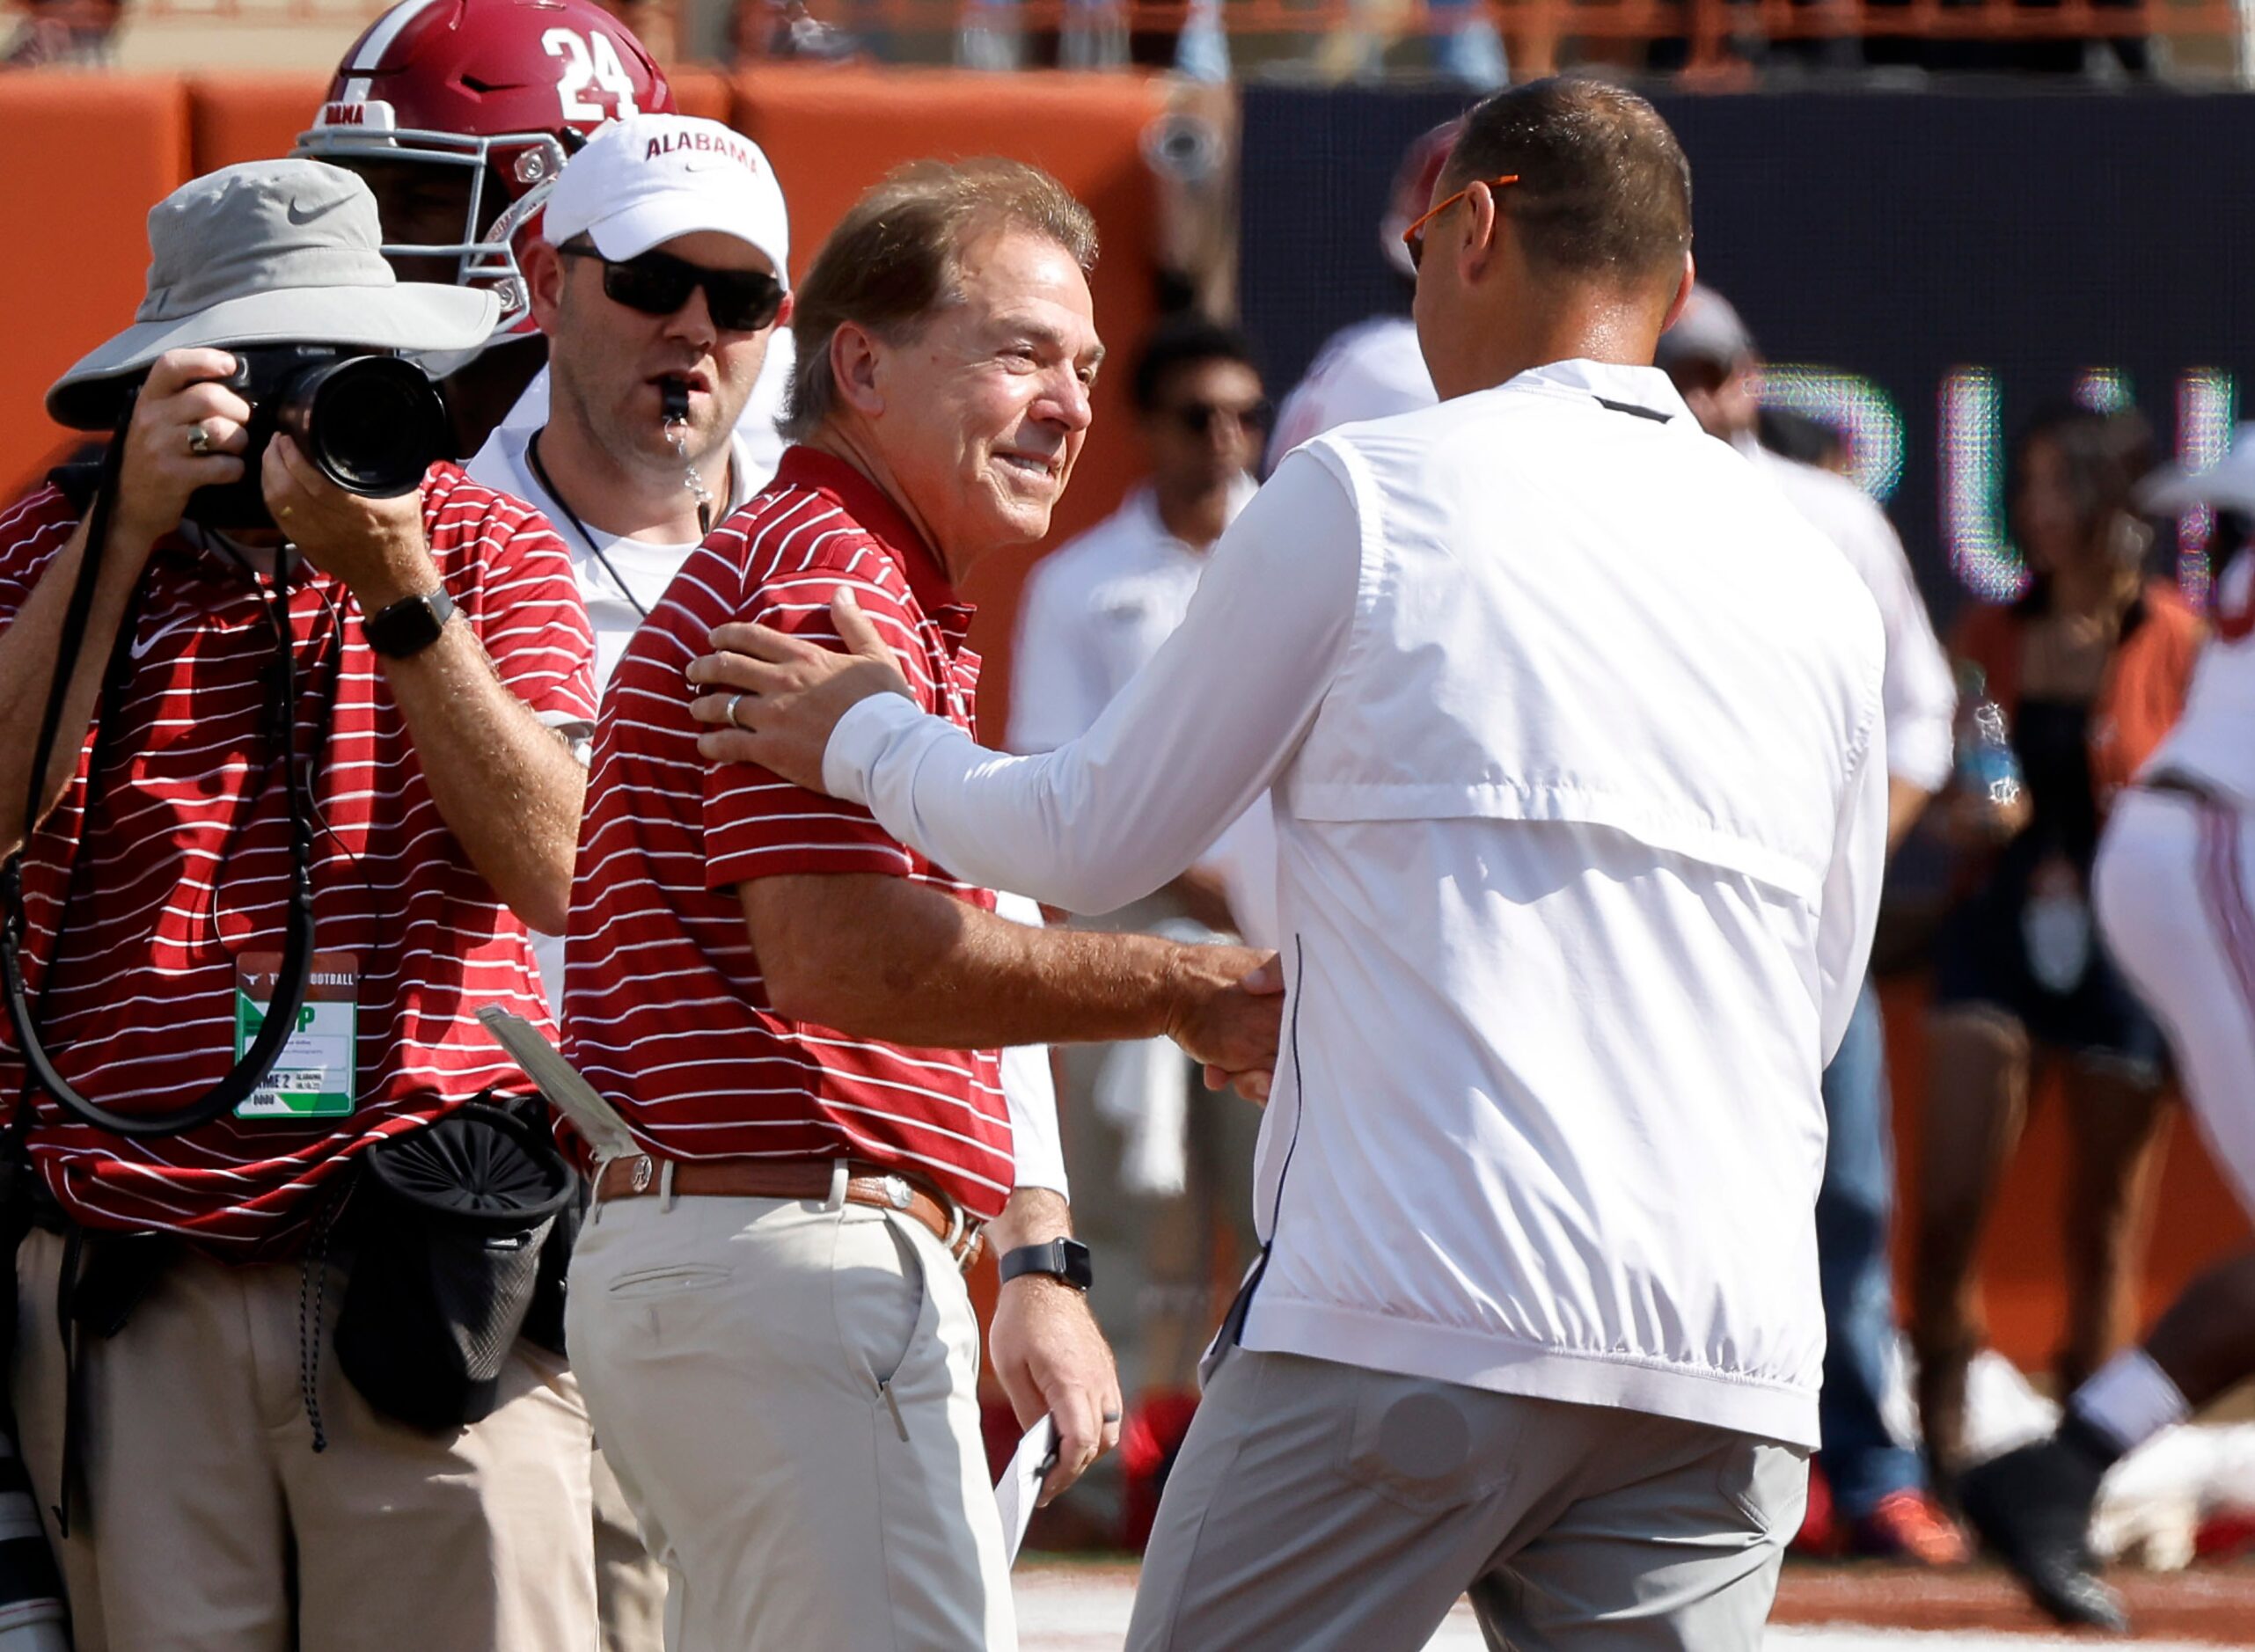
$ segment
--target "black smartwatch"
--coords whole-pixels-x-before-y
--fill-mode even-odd
[[[1043,1274],[1054,1276],[1065,1284],[1085,1293],[1094,1281],[1089,1250],[1083,1243],[1070,1238],[1061,1238],[1044,1243],[1017,1247],[1000,1257],[999,1265],[1000,1280],[1005,1283],[1023,1274]]]
[[[443,587],[426,594],[407,597],[393,603],[363,621],[363,632],[372,650],[386,658],[403,659],[417,654],[435,643],[457,610]]]

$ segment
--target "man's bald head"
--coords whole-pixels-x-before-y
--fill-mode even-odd
[[[1629,91],[1590,77],[1558,77],[1532,82],[1488,98],[1470,113],[1435,191],[1441,197],[1473,183],[1516,174],[1518,181],[1498,195],[1530,270],[1607,283],[1627,296],[1664,286],[1673,294],[1691,244],[1691,185],[1688,164],[1671,128],[1651,103]]]

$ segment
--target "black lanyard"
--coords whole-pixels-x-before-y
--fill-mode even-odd
[[[538,456],[538,442],[545,428],[529,438],[525,450],[527,462],[538,483],[581,538],[641,618],[648,619],[650,611],[637,598],[606,554],[602,545],[553,483]]]
[[[286,765],[297,764],[294,726],[282,725],[279,684],[271,668],[267,671],[259,737],[260,761],[246,783],[210,874],[207,932],[213,942],[227,951],[220,919],[224,876],[237,844],[250,826],[265,795],[279,753]],[[317,712],[310,751],[303,762],[304,794],[311,820],[355,866],[361,859],[327,822],[319,807],[318,793],[340,699],[344,657],[343,618],[326,589],[308,582],[328,623],[324,632],[309,628],[307,654],[316,665],[327,656],[327,687]],[[280,624],[290,627],[290,573],[286,564],[296,559],[294,546],[281,550],[274,574],[263,579],[239,549],[218,531],[200,530],[200,547],[219,557],[275,610],[278,605]]]

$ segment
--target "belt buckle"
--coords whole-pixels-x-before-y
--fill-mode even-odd
[[[654,1162],[648,1154],[637,1156],[629,1176],[630,1190],[636,1195],[646,1193],[651,1185],[654,1174]]]
[[[906,1179],[897,1174],[887,1174],[879,1179],[884,1196],[892,1210],[905,1212],[911,1209],[912,1199],[912,1190]]]

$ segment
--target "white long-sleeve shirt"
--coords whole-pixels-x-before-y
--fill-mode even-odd
[[[1577,361],[1429,410],[1335,431],[1291,456],[1219,545],[1181,627],[1084,737],[1042,757],[998,757],[889,695],[858,705],[831,736],[824,782],[965,877],[998,878],[1074,910],[1111,909],[1171,878],[1264,787],[1273,797],[1287,982],[1286,1038],[1260,1145],[1256,1215],[1270,1252],[1243,1329],[1244,1344],[1557,1400],[1626,1406],[1810,1445],[1823,1341],[1812,1217],[1826,1139],[1818,1079],[1854,1008],[1875,918],[1886,822],[1879,620],[1858,580],[1739,454],[1705,438],[1661,375]]]
[[[1151,486],[1134,488],[1111,515],[1035,564],[1023,584],[1013,652],[1007,744],[1014,752],[1046,752],[1080,736],[1181,623],[1207,564],[1207,550],[1187,545],[1166,527]],[[1233,520],[1256,489],[1248,477],[1228,513]]]

